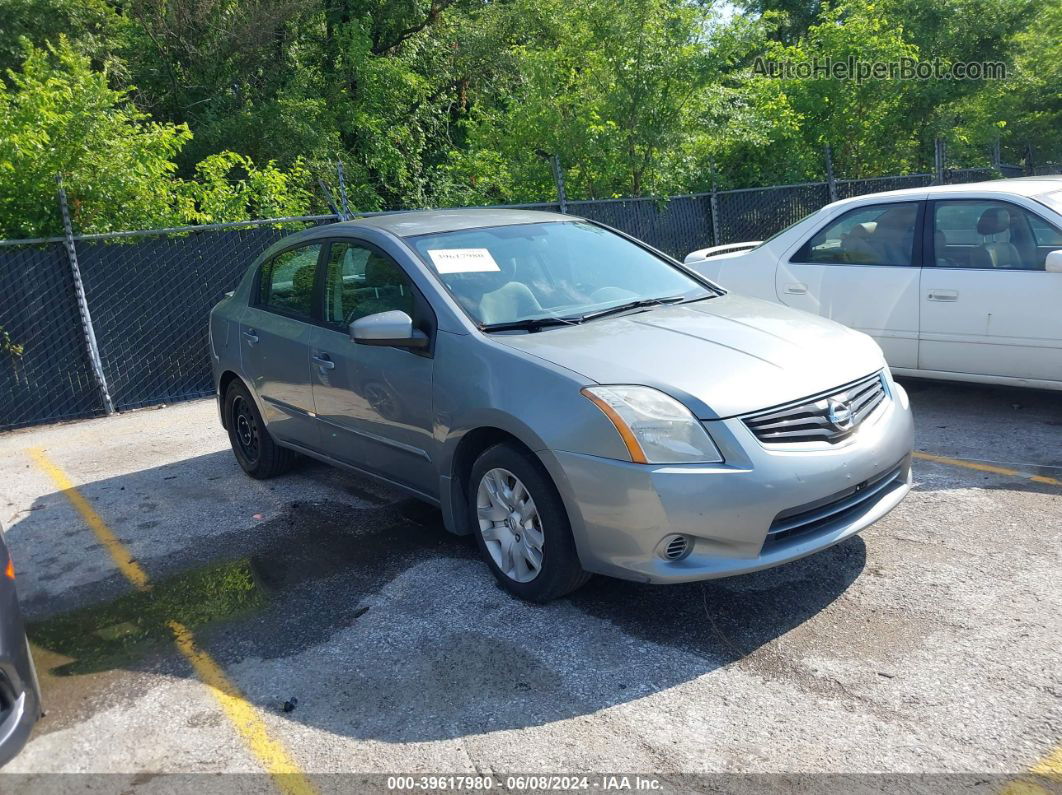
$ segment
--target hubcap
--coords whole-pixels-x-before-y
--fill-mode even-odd
[[[258,424],[251,408],[243,397],[237,397],[233,405],[233,417],[237,443],[245,457],[252,462],[256,462],[259,454],[259,437]]]
[[[544,539],[539,513],[528,490],[518,478],[506,469],[495,468],[484,474],[477,491],[477,503],[479,527],[488,551],[498,568],[514,581],[524,583],[529,582],[537,577],[542,568]]]

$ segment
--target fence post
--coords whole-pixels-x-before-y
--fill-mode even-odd
[[[935,140],[935,161],[934,165],[935,177],[935,184],[940,185],[945,184],[946,160],[946,142],[938,136]]]
[[[711,190],[710,197],[710,208],[712,224],[712,245],[717,246],[722,244],[720,238],[720,223],[717,196],[717,185],[714,161],[710,161]]]
[[[341,159],[337,159],[337,171],[341,205],[342,215],[343,220],[350,220],[352,216],[349,209],[348,199],[345,184],[343,167]]]
[[[61,211],[64,230],[64,239],[85,343],[90,365],[98,386],[102,402],[107,415],[115,414],[115,408],[108,387],[88,306],[78,263],[67,199],[61,175],[57,174],[58,197]]]
[[[825,144],[824,151],[825,163],[828,188],[829,202],[837,202],[837,191],[832,160],[832,154],[830,144]]]
[[[564,178],[559,155],[555,154],[551,158],[552,167],[558,198],[559,209],[560,213],[567,213],[567,204]]]
[[[318,184],[333,215],[340,220],[345,220],[328,186],[320,177],[318,180]]]

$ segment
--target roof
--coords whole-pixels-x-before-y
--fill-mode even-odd
[[[931,197],[944,194],[967,193],[1000,193],[1032,197],[1062,191],[1062,175],[1041,176],[1001,179],[969,183],[963,183],[910,188],[871,194],[865,194],[843,200],[834,204],[853,203],[874,196],[902,197],[906,196],[921,197],[928,195]]]
[[[400,212],[376,215],[339,223],[331,227],[369,227],[384,230],[400,237],[405,237],[485,227],[557,221],[571,221],[574,217],[557,213],[519,209],[485,209],[446,209]]]

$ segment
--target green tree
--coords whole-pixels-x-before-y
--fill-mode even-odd
[[[55,196],[55,174],[63,174],[74,220],[81,231],[104,231],[162,226],[172,222],[180,213],[172,190],[167,189],[176,169],[172,159],[191,136],[187,126],[155,123],[129,101],[126,91],[110,89],[106,72],[92,70],[88,57],[78,53],[64,35],[46,49],[27,48],[21,72],[8,71],[9,86],[0,84],[0,234],[6,237],[32,237],[61,231]]]
[[[65,36],[43,49],[27,46],[21,71],[9,70],[7,83],[0,83],[0,236],[11,238],[60,234],[62,229],[56,198],[56,174],[62,174],[75,228],[81,232],[102,232],[305,213],[310,208],[309,175],[300,160],[285,172],[271,162],[260,168],[248,157],[226,151],[213,155],[194,167],[194,180],[179,179],[175,159],[192,136],[186,124],[157,123],[134,105],[127,90],[110,88],[106,71],[93,71],[88,57],[77,52]]]
[[[601,0],[573,4],[556,1],[528,4],[520,13],[538,18],[542,32],[538,41],[509,43],[519,75],[501,99],[475,98],[467,125],[468,151],[455,154],[447,172],[459,184],[461,171],[471,196],[508,189],[513,199],[540,199],[553,194],[551,169],[543,156],[560,156],[572,195],[591,197],[656,194],[678,187],[667,177],[669,157],[681,144],[695,97],[716,71],[705,34],[706,14],[700,7],[678,0],[636,0],[621,5]]]

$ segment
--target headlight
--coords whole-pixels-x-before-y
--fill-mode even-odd
[[[683,404],[665,394],[648,386],[588,386],[580,392],[594,403],[614,424],[626,446],[633,462],[657,464],[715,463],[724,461],[717,448],[701,424]]]

